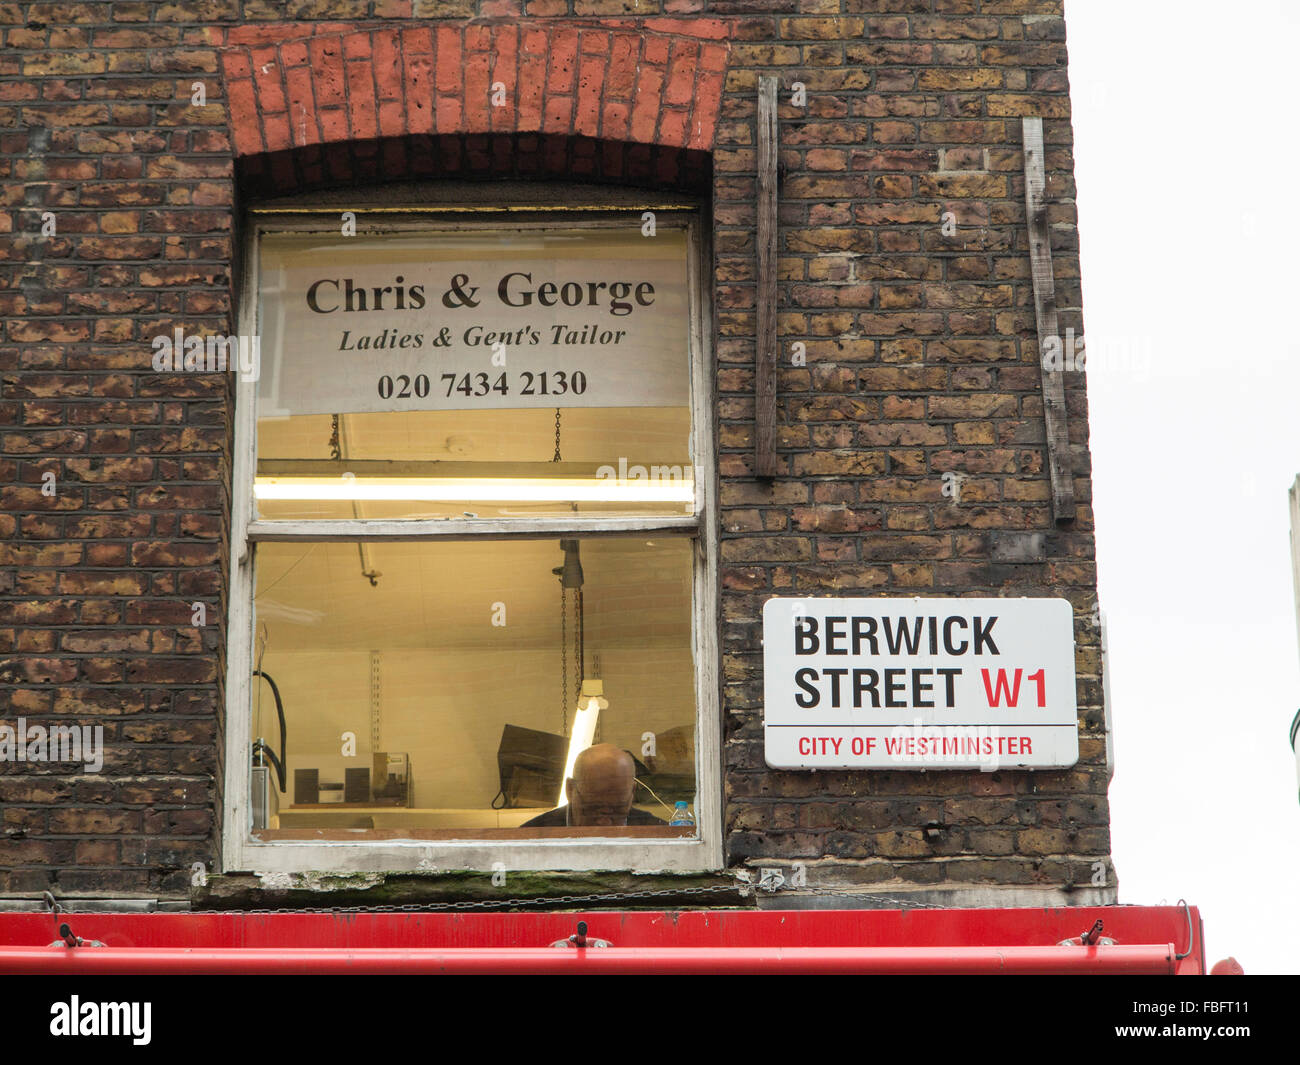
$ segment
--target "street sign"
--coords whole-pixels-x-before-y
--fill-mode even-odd
[[[1074,765],[1079,760],[1072,606],[1064,599],[875,599],[772,598],[763,607],[766,764],[779,769],[943,769],[1056,768]]]

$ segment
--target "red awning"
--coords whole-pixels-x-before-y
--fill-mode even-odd
[[[530,913],[362,912],[204,913],[0,913],[0,973],[120,974],[385,973],[615,974],[867,973],[884,974],[1185,974],[1205,972],[1198,912],[1190,907],[1091,907],[1083,908],[991,910],[855,910]],[[590,939],[608,940],[610,947],[550,946],[572,936],[581,920]],[[1063,943],[1089,931],[1100,918],[1105,940],[1089,946]],[[84,942],[101,941],[103,946],[55,944],[61,923]]]

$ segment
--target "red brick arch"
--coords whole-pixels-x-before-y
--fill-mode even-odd
[[[387,26],[223,49],[222,58],[234,151],[243,176],[258,185],[281,190],[357,180],[483,170],[632,179],[640,172],[672,182],[685,161],[713,150],[729,47],[725,23],[696,20],[677,24],[692,32],[555,22],[438,24],[413,28]]]

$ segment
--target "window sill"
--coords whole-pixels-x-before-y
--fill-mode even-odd
[[[308,828],[257,830],[252,839],[263,842],[296,841],[339,841],[354,842],[377,841],[454,841],[467,843],[512,840],[540,841],[545,840],[601,840],[607,842],[643,840],[692,839],[697,835],[694,827],[637,825],[617,827],[541,827],[454,829],[417,829],[405,828],[383,829]]]
[[[418,838],[414,830],[384,832],[384,838],[364,838],[375,830],[312,830],[291,832],[292,838],[284,838],[285,830],[261,830],[242,841],[230,840],[223,866],[224,873],[301,874],[314,869],[325,875],[412,873],[439,876],[451,873],[484,873],[526,871],[655,871],[674,874],[711,872],[723,868],[722,843],[702,827],[680,829],[652,826],[632,826],[623,837],[573,835],[581,831],[598,833],[609,829],[539,829],[533,837],[459,838]]]

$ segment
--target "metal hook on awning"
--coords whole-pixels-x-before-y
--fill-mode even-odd
[[[550,947],[557,948],[567,948],[572,947],[580,949],[593,948],[607,948],[613,945],[610,941],[593,937],[589,938],[587,934],[589,925],[584,921],[579,921],[575,934],[567,938],[553,942]]]
[[[1081,936],[1081,944],[1085,946],[1092,945],[1098,942],[1100,938],[1100,934],[1103,929],[1103,921],[1099,918],[1090,929]]]
[[[59,938],[48,945],[52,947],[62,945],[71,948],[84,946],[89,947],[102,947],[106,945],[102,942],[97,940],[85,940],[75,935],[66,921],[59,925]]]
[[[1090,928],[1079,936],[1059,942],[1058,946],[1112,946],[1117,943],[1113,938],[1102,936],[1103,924],[1102,919],[1098,918]]]
[[[1179,900],[1179,904],[1183,907],[1187,922],[1188,940],[1187,950],[1182,953],[1175,953],[1176,960],[1181,960],[1186,958],[1192,953],[1194,942],[1194,936],[1190,909],[1184,898]]]

